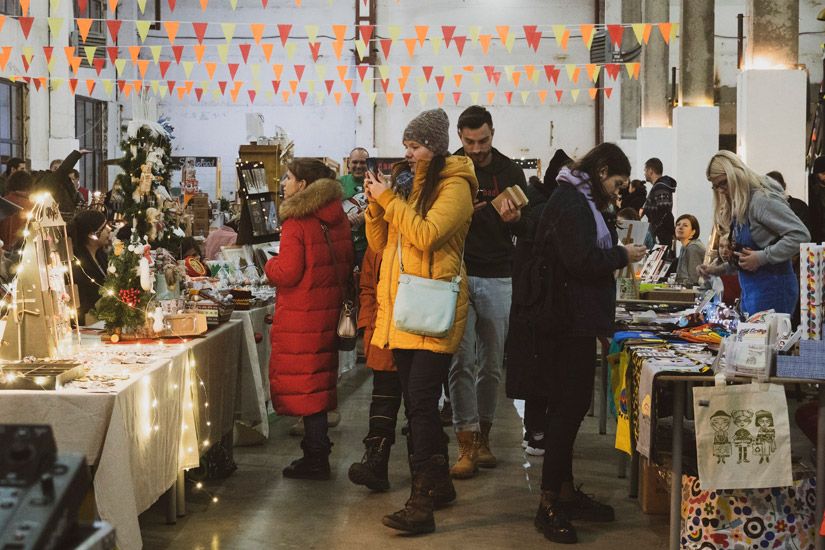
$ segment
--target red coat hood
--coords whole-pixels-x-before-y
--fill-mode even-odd
[[[343,193],[340,183],[335,180],[325,178],[317,180],[281,203],[279,211],[281,221],[291,218],[297,218],[316,217],[329,226],[341,223],[346,219],[341,202],[343,198]]]

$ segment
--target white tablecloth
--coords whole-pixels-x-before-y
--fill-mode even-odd
[[[240,321],[243,326],[243,335],[241,341],[241,365],[245,365],[239,373],[237,407],[237,419],[247,427],[251,428],[261,436],[261,442],[268,438],[269,432],[267,405],[270,401],[269,374],[269,361],[271,349],[270,330],[272,325],[265,322],[266,316],[274,313],[274,304],[246,311],[234,311],[231,319]],[[255,342],[255,332],[262,334],[263,338],[259,344]]]
[[[175,481],[180,470],[198,466],[200,454],[232,428],[235,405],[235,386],[239,368],[241,322],[229,322],[209,333],[207,337],[182,343],[167,342],[111,346],[87,337],[76,357],[92,364],[90,373],[106,380],[74,383],[58,391],[5,391],[0,394],[0,417],[3,423],[51,424],[59,451],[83,452],[90,464],[97,464],[94,480],[95,499],[100,516],[115,526],[119,548],[129,550],[143,547],[137,516],[154,503]]]

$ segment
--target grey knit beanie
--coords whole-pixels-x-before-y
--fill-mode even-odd
[[[449,141],[449,120],[445,111],[439,108],[422,112],[411,121],[410,121],[405,130],[403,136],[404,141],[411,140],[416,141],[430,150],[436,155],[444,155],[448,154]]]

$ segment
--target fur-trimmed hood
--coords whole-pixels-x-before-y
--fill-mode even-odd
[[[303,218],[314,215],[326,223],[333,222],[334,218],[326,219],[328,209],[322,208],[332,202],[336,202],[339,210],[344,210],[340,204],[343,197],[343,192],[340,184],[337,180],[323,178],[315,181],[302,190],[282,202],[279,209],[279,214],[281,222],[291,218]]]

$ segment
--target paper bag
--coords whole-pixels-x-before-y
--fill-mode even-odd
[[[786,397],[782,385],[754,383],[748,384],[713,387],[694,387],[694,403],[699,479],[702,489],[748,489],[787,486],[792,484],[790,435]]]

